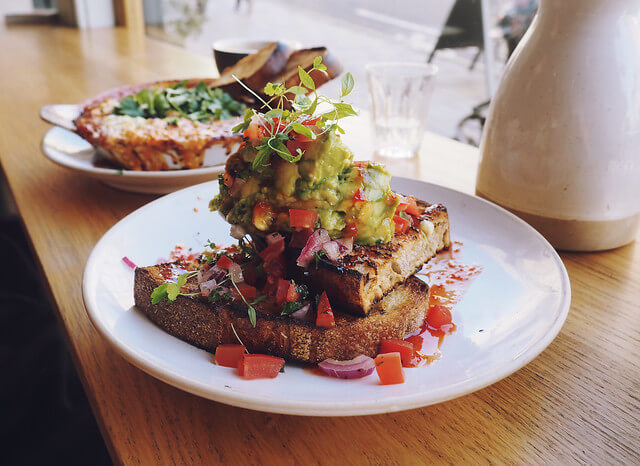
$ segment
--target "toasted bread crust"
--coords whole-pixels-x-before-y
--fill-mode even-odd
[[[428,306],[428,286],[415,276],[410,278],[390,292],[372,309],[365,319],[335,311],[336,326],[331,328],[319,328],[312,323],[262,312],[260,304],[256,306],[258,313],[256,328],[251,326],[245,307],[232,304],[210,303],[200,299],[179,296],[174,302],[163,301],[155,305],[151,304],[151,294],[154,288],[165,282],[167,264],[163,265],[137,268],[135,272],[134,294],[136,307],[158,326],[172,335],[203,349],[213,352],[220,343],[238,343],[234,330],[250,352],[265,353],[303,362],[316,363],[328,358],[348,360],[362,354],[374,357],[377,353],[380,341],[389,338],[402,338],[422,325],[426,317]],[[338,302],[334,302],[334,307],[338,307]]]
[[[355,246],[353,252],[336,262],[319,259],[316,270],[314,263],[310,265],[310,272],[307,277],[299,277],[318,290],[326,290],[330,300],[343,303],[345,311],[360,316],[367,315],[378,301],[390,290],[413,274],[438,252],[450,248],[450,241],[448,215],[445,207],[441,205],[431,205],[419,200],[418,205],[424,207],[424,213],[418,218],[433,223],[433,230],[429,233],[413,227],[405,234],[395,236],[390,242],[377,246]]]

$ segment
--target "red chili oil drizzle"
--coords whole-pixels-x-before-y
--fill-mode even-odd
[[[455,305],[461,298],[473,280],[483,269],[478,265],[470,265],[460,262],[459,258],[463,244],[455,240],[449,250],[440,253],[428,262],[418,274],[427,276],[430,284],[429,310],[433,305],[441,305],[452,311]],[[439,349],[446,335],[453,333],[456,329],[455,324],[438,329],[429,326],[425,320],[421,328],[404,339],[414,344],[414,359],[405,367],[414,367],[428,364],[440,358],[440,353]]]

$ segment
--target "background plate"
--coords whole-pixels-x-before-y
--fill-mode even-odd
[[[49,130],[43,138],[41,145],[42,151],[47,158],[59,165],[74,171],[80,175],[97,179],[108,185],[121,190],[152,194],[166,194],[196,184],[215,179],[224,169],[224,164],[184,170],[150,171],[137,171],[98,167],[92,162],[96,153],[96,149],[81,137],[69,130],[59,127],[54,127]],[[220,146],[220,151],[225,150]]]
[[[217,192],[217,182],[211,182],[191,187],[156,200],[127,216],[106,233],[93,250],[86,266],[83,285],[83,295],[90,318],[98,329],[125,358],[146,372],[174,386],[213,400],[250,409],[287,414],[333,416],[360,415],[398,411],[437,403],[469,393],[502,379],[531,361],[555,338],[566,318],[570,303],[570,285],[566,271],[558,255],[542,236],[521,220],[489,202],[439,186],[396,177],[392,183],[394,190],[426,200],[445,204],[449,209],[452,239],[463,242],[462,261],[481,265],[484,269],[452,312],[458,330],[444,340],[441,360],[425,367],[405,369],[406,382],[400,385],[380,386],[376,374],[357,380],[342,380],[318,376],[293,364],[287,364],[286,371],[275,379],[246,381],[238,377],[234,370],[212,364],[212,355],[164,333],[133,307],[133,273],[120,260],[126,255],[139,265],[153,264],[180,242],[199,251],[208,239],[220,244],[232,244],[229,227],[220,216],[208,211],[207,203]]]

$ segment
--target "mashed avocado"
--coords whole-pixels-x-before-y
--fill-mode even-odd
[[[221,192],[211,203],[212,210],[220,210],[230,223],[241,225],[249,232],[290,230],[288,212],[290,208],[318,211],[318,226],[327,230],[333,238],[343,236],[343,230],[348,227],[357,230],[356,243],[370,245],[391,240],[394,234],[393,216],[399,201],[389,187],[390,175],[382,165],[369,162],[353,162],[353,155],[334,131],[323,134],[308,146],[299,162],[289,162],[272,155],[268,165],[256,171],[251,170],[251,163],[258,153],[249,143],[228,159],[226,171],[234,181],[225,183],[221,177]],[[270,219],[266,230],[264,221],[258,221],[257,216],[264,216]]]

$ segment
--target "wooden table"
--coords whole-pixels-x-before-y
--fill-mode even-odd
[[[212,463],[373,463],[482,462],[537,463],[541,462],[640,463],[640,368],[637,357],[640,352],[640,248],[633,244],[611,252],[562,255],[570,276],[574,296],[569,317],[559,336],[541,356],[510,377],[476,393],[440,405],[393,414],[348,418],[313,418],[268,414],[235,408],[198,398],[158,381],[125,362],[94,330],[83,307],[80,282],[85,262],[94,244],[111,225],[153,197],[118,192],[55,166],[43,158],[38,144],[48,127],[38,119],[38,108],[45,103],[75,103],[115,85],[167,77],[211,75],[214,69],[209,57],[197,57],[175,47],[133,36],[121,29],[82,31],[44,26],[0,28],[0,109],[0,160],[49,288],[78,371],[114,462],[131,464]],[[477,150],[428,134],[419,171],[415,166],[399,167],[401,172],[473,193]]]

